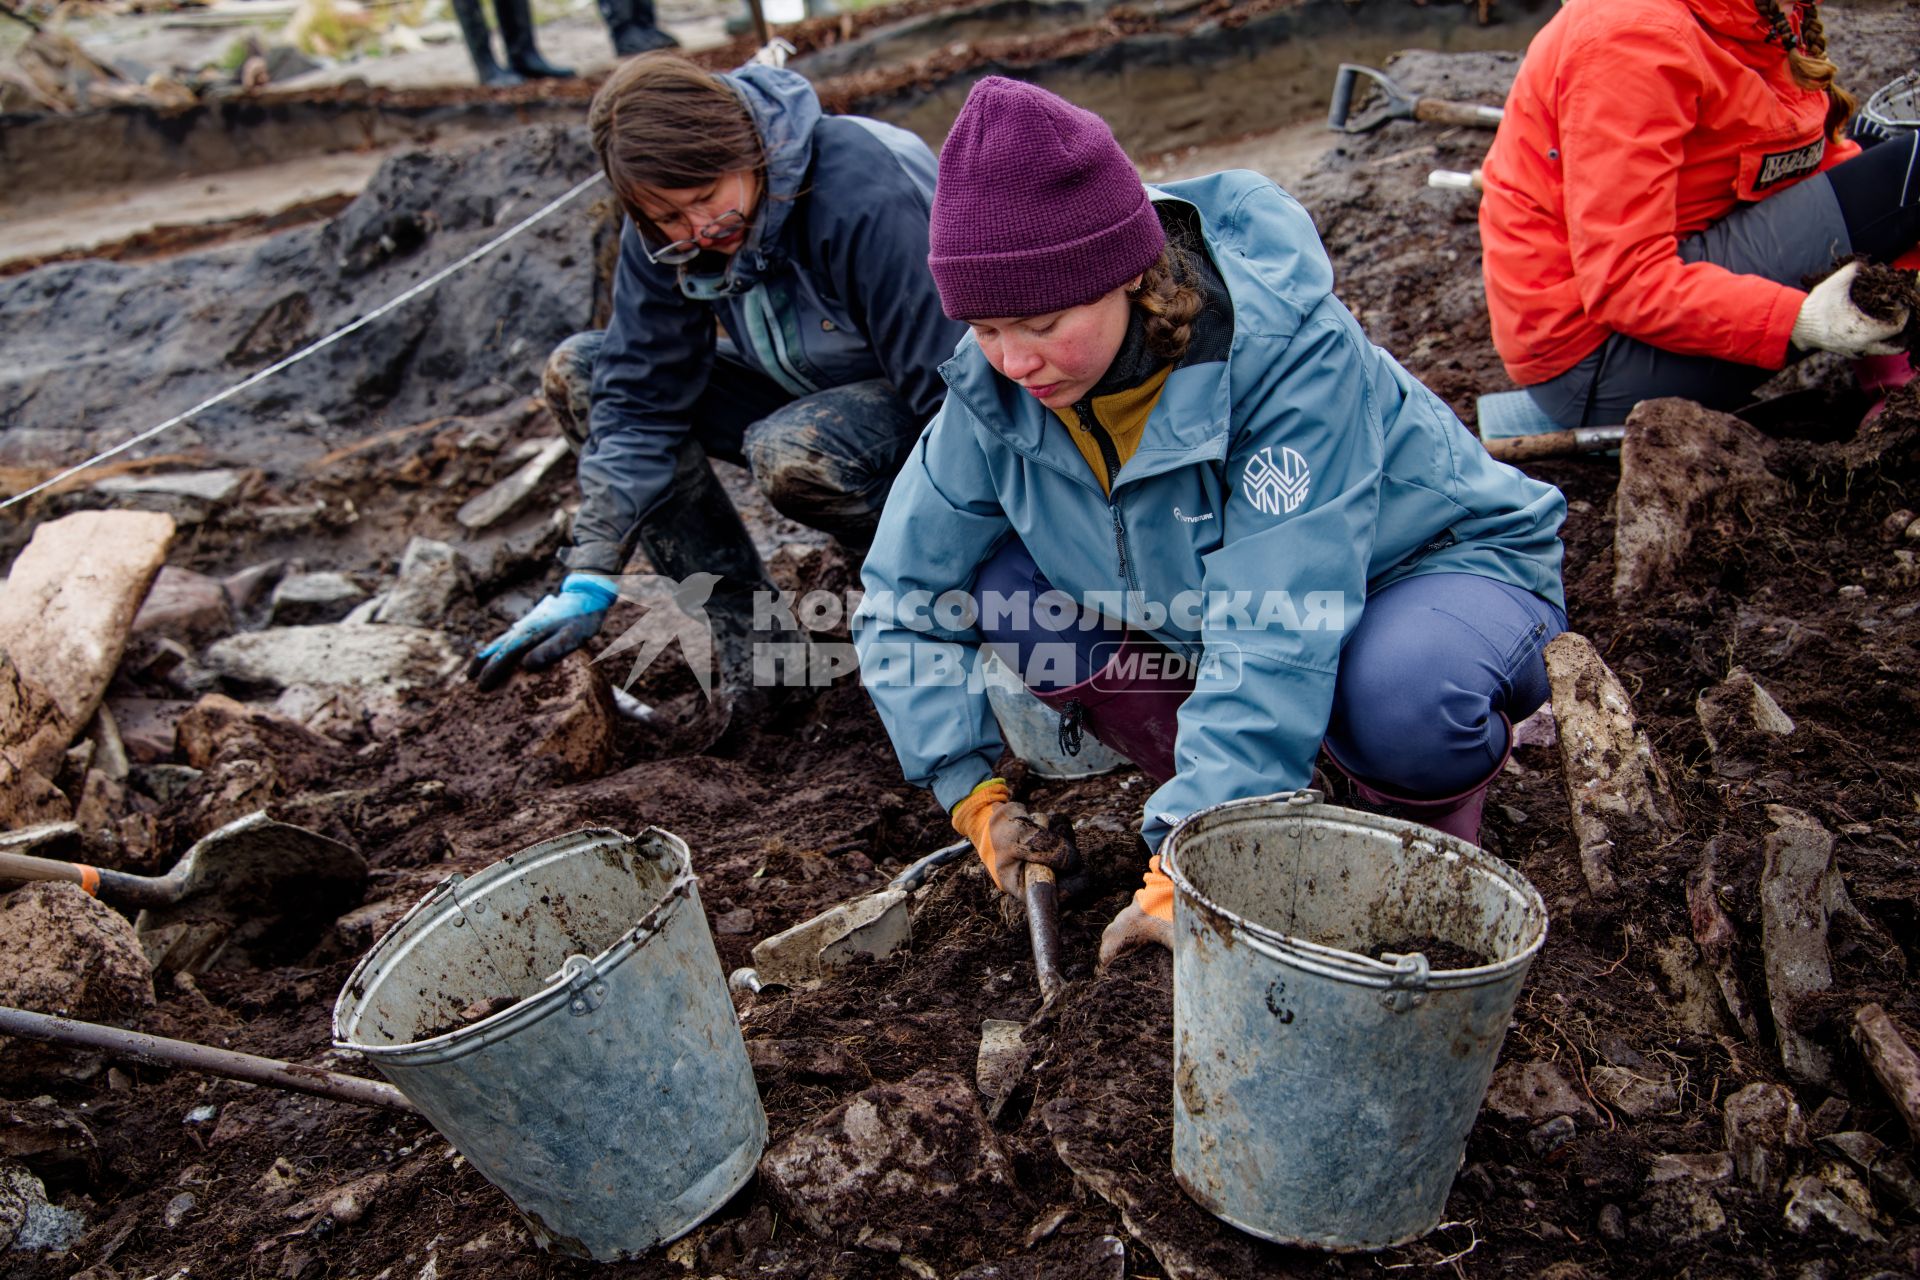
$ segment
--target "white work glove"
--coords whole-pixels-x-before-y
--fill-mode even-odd
[[[1802,305],[1791,334],[1791,345],[1802,350],[1826,350],[1850,357],[1895,355],[1905,349],[1893,341],[1904,329],[1908,320],[1905,308],[1891,321],[1879,321],[1860,310],[1851,300],[1850,288],[1861,264],[1856,261],[1847,264],[1814,287]]]

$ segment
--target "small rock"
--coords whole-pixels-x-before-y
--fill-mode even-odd
[[[566,543],[571,518],[563,508],[527,518],[510,528],[494,531],[472,541],[459,544],[459,550],[467,562],[475,585],[482,589],[490,589],[512,578],[550,565],[559,549]]]
[[[233,636],[214,644],[206,653],[206,662],[222,675],[242,683],[277,689],[294,684],[337,685],[392,689],[439,683],[464,664],[440,632],[408,627],[352,627],[335,625],[279,627]]]
[[[1723,1111],[1724,1136],[1738,1176],[1747,1186],[1767,1197],[1778,1193],[1784,1181],[1791,1150],[1806,1147],[1805,1127],[1796,1101],[1785,1089],[1770,1083],[1754,1083],[1743,1088],[1727,1099]]]
[[[1570,1141],[1576,1134],[1576,1124],[1570,1115],[1559,1115],[1530,1131],[1527,1136],[1527,1143],[1536,1156],[1545,1157]]]
[[[1797,1081],[1827,1085],[1832,1079],[1834,1062],[1830,1051],[1795,1028],[1794,1017],[1802,1002],[1832,987],[1832,969],[1828,938],[1827,880],[1833,871],[1834,838],[1812,815],[1781,805],[1766,807],[1776,829],[1765,838],[1761,891],[1764,963],[1768,992],[1784,1065]]]
[[[323,500],[309,503],[264,505],[252,508],[250,514],[257,533],[264,537],[281,537],[305,534],[315,529],[327,514],[327,505]]]
[[[389,1183],[390,1175],[383,1172],[373,1172],[310,1197],[282,1211],[282,1216],[290,1220],[303,1220],[323,1214],[339,1225],[351,1225],[360,1221]]]
[[[1635,1119],[1675,1111],[1679,1104],[1679,1095],[1669,1076],[1661,1073],[1610,1066],[1600,1066],[1590,1072],[1590,1084],[1595,1094],[1612,1109]]]
[[[1021,1211],[1020,1197],[1008,1158],[979,1107],[968,1081],[924,1070],[901,1084],[876,1085],[792,1134],[764,1157],[759,1168],[764,1185],[777,1204],[820,1238],[854,1240],[864,1228],[893,1234],[909,1247],[947,1231],[978,1231],[989,1216]]]
[[[164,764],[151,764],[137,769],[131,777],[132,785],[164,807],[183,796],[194,783],[204,776],[203,771],[186,765]]]
[[[1881,524],[1881,536],[1884,541],[1893,541],[1902,537],[1909,526],[1915,523],[1916,519],[1915,513],[1906,509],[1899,509],[1890,514]]]
[[[1857,1130],[1830,1134],[1817,1140],[1816,1146],[1846,1160],[1886,1196],[1904,1205],[1909,1213],[1920,1212],[1920,1179],[1906,1160],[1872,1135]]]
[[[112,713],[131,762],[135,764],[151,764],[170,759],[176,748],[176,728],[178,720],[194,704],[187,700],[136,698],[113,698],[105,704]]]
[[[84,1231],[86,1224],[83,1216],[50,1203],[42,1181],[20,1165],[0,1161],[0,1254],[9,1250],[66,1253]]]
[[[97,1138],[84,1120],[47,1100],[0,1102],[0,1161],[13,1160],[47,1183],[87,1188],[101,1172],[101,1157]]]
[[[269,620],[277,627],[305,626],[339,621],[358,603],[367,597],[367,591],[346,574],[337,572],[289,574],[272,591]]]
[[[1911,540],[1920,540],[1920,518],[1917,518],[1908,525],[1904,531],[1904,537]]]
[[[163,1212],[163,1223],[169,1229],[177,1229],[197,1205],[196,1197],[190,1193],[184,1192],[170,1199]]]
[[[184,499],[213,506],[225,505],[242,496],[254,474],[245,470],[220,469],[212,470],[109,477],[92,485],[93,491],[121,498],[151,497]]]
[[[294,1166],[286,1157],[276,1157],[273,1163],[255,1184],[255,1189],[264,1201],[273,1202],[290,1196],[298,1186],[299,1182]]]
[[[757,1081],[764,1087],[787,1083],[865,1086],[872,1083],[872,1075],[865,1061],[847,1046],[832,1040],[812,1038],[752,1040],[747,1042],[748,1057]]]
[[[1795,731],[1795,724],[1763,686],[1741,667],[1735,667],[1720,685],[1696,698],[1695,712],[1710,751],[1719,751],[1723,742],[1743,730],[1775,737],[1789,736]]]
[[[565,437],[554,437],[544,443],[540,450],[509,477],[465,503],[455,514],[456,521],[470,531],[484,530],[511,515],[535,492],[552,468],[570,452]]]
[[[1680,1246],[1694,1244],[1724,1229],[1727,1222],[1725,1210],[1717,1198],[1706,1186],[1686,1180],[1679,1180],[1650,1187],[1641,1200],[1642,1213],[1636,1216],[1633,1226],[1656,1242]]]
[[[749,908],[742,907],[720,914],[714,918],[714,932],[724,935],[737,936],[749,934],[753,931],[755,924],[755,913]]]
[[[1837,594],[1841,599],[1855,599],[1864,598],[1867,594],[1867,590],[1864,586],[1857,584],[1849,584],[1839,587]]]
[[[28,885],[0,898],[0,954],[10,958],[0,969],[0,1004],[90,1021],[113,1021],[155,1003],[151,972],[129,920],[75,885],[47,881]],[[20,1054],[27,1046],[15,1044],[7,1052]]]
[[[232,629],[233,622],[227,594],[217,579],[173,565],[166,565],[161,568],[133,621],[132,634],[169,638],[189,646],[199,646],[228,634]]]
[[[1624,1211],[1616,1204],[1609,1203],[1602,1206],[1597,1215],[1596,1222],[1596,1229],[1602,1237],[1611,1241],[1620,1241],[1626,1237],[1626,1225]]]
[[[215,1119],[217,1114],[217,1108],[211,1105],[203,1105],[189,1110],[185,1115],[183,1123],[191,1125],[206,1123]]]
[[[1871,1199],[1865,1187],[1849,1172],[1837,1165],[1827,1165],[1817,1173],[1795,1178],[1788,1186],[1789,1199],[1783,1214],[1788,1226],[1799,1235],[1811,1234],[1820,1223],[1855,1241],[1873,1244],[1886,1244],[1885,1238],[1871,1223]]]
[[[1837,1096],[1829,1096],[1822,1101],[1808,1118],[1807,1127],[1809,1134],[1816,1139],[1838,1132],[1845,1127],[1851,1108],[1846,1100]]]
[[[401,558],[397,577],[372,619],[381,624],[436,627],[444,622],[455,598],[471,590],[465,569],[455,548],[446,543],[416,536],[408,544]]]
[[[982,1022],[980,1043],[976,1059],[976,1085],[985,1101],[988,1120],[996,1120],[1033,1060],[1034,1048],[1022,1040],[1024,1024],[1009,1020],[987,1019]]]
[[[344,626],[359,626],[372,625],[378,621],[378,616],[387,599],[387,594],[383,592],[369,597],[356,605],[338,621]]]
[[[1599,1123],[1598,1113],[1567,1081],[1557,1067],[1549,1062],[1505,1063],[1496,1070],[1484,1105],[1507,1120],[1538,1125],[1555,1116],[1572,1116],[1591,1124]]]
[[[1532,714],[1513,727],[1512,742],[1514,747],[1554,747],[1558,740],[1558,727],[1553,713],[1552,704],[1548,702],[1543,704]]]
[[[221,585],[233,610],[247,614],[266,598],[285,570],[285,561],[275,559],[249,566],[221,579]]]
[[[1726,1152],[1666,1154],[1655,1157],[1649,1169],[1649,1181],[1655,1184],[1683,1179],[1703,1183],[1718,1183],[1728,1181],[1734,1174],[1734,1164],[1731,1155]]]

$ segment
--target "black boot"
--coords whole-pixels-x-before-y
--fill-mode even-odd
[[[521,76],[500,66],[494,59],[490,36],[481,7],[480,0],[453,0],[453,7],[480,84],[487,86],[506,86],[523,83]]]
[[[777,624],[754,628],[756,592],[770,603],[776,591],[737,511],[712,470],[699,443],[689,437],[681,446],[670,491],[642,522],[637,538],[659,574],[682,582],[700,572],[718,577],[703,605],[712,630],[714,667],[710,689],[711,742],[748,730],[766,728],[790,710],[809,701],[806,635]]]
[[[553,66],[542,57],[535,46],[534,35],[535,26],[528,0],[495,0],[495,7],[509,68],[527,78],[573,78],[574,70]]]
[[[622,58],[660,48],[679,47],[677,39],[657,27],[653,0],[598,0],[599,10],[607,26],[616,53]]]

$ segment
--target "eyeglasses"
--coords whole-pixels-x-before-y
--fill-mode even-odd
[[[650,262],[659,265],[682,265],[695,259],[703,249],[702,240],[715,241],[729,238],[738,232],[746,223],[748,215],[736,206],[698,229],[693,236],[671,242],[657,249],[643,249]],[[735,174],[736,184],[736,200],[742,200],[747,192],[746,174]]]
[[[723,240],[735,234],[746,223],[746,215],[737,209],[732,209],[701,228],[694,236],[671,242],[657,249],[643,249],[649,261],[657,265],[682,265],[695,259],[703,249],[702,240]]]

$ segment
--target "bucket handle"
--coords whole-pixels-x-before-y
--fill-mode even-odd
[[[590,957],[577,953],[566,957],[559,976],[567,983],[569,1012],[576,1017],[587,1015],[597,1010],[604,1001],[609,988]]]
[[[1424,953],[1405,954],[1383,953],[1381,959],[1392,963],[1395,969],[1388,979],[1388,986],[1379,996],[1382,1005],[1394,1013],[1404,1013],[1425,1003],[1430,984],[1430,964]]]

